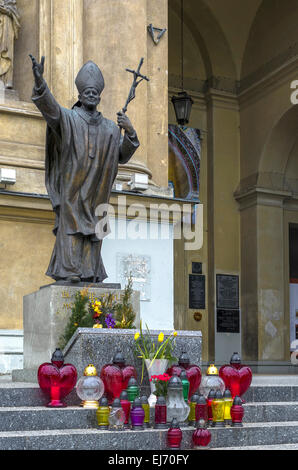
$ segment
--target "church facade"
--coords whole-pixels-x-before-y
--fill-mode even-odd
[[[136,130],[141,145],[129,163],[120,166],[111,199],[117,217],[121,208],[119,197],[125,198],[124,206],[141,205],[148,212],[153,204],[163,205],[164,211],[168,211],[171,229],[169,239],[158,245],[149,239],[138,245],[132,241],[123,248],[109,240],[105,264],[110,263],[112,280],[116,282],[117,270],[126,255],[143,266],[140,276],[148,275],[141,302],[145,319],[155,327],[203,331],[203,362],[226,362],[234,351],[238,351],[246,362],[255,365],[286,369],[291,363],[291,353],[296,350],[296,305],[298,274],[296,239],[298,219],[298,161],[297,156],[298,102],[296,90],[298,86],[298,6],[296,0],[183,0],[178,0],[17,0],[20,27],[14,43],[13,89],[0,89],[0,169],[15,170],[15,184],[0,183],[0,296],[0,340],[2,353],[10,351],[21,357],[21,346],[13,346],[22,340],[22,297],[51,282],[45,275],[55,241],[52,232],[54,216],[44,183],[45,165],[45,122],[31,100],[33,81],[30,53],[38,58],[46,56],[44,76],[51,91],[61,106],[71,108],[77,100],[75,77],[85,61],[92,60],[102,69],[106,85],[100,107],[105,117],[115,121],[117,112],[124,106],[132,79],[126,69],[135,69],[144,57],[142,71],[150,80],[141,84],[127,112]],[[183,205],[191,209],[193,226],[199,220],[203,244],[185,250],[185,238],[173,236],[174,204],[178,213]],[[193,103],[188,130],[177,127],[171,98],[181,91],[182,73],[184,90],[192,97]],[[136,174],[146,185],[139,192],[131,189]],[[187,150],[198,142],[198,160]]]

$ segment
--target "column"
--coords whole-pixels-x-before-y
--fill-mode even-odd
[[[104,116],[114,121],[117,119],[116,113],[124,107],[127,98],[132,84],[133,75],[124,69],[128,68],[134,70],[138,67],[139,61],[143,56],[144,62],[141,70],[142,74],[147,75],[148,71],[147,42],[147,0],[139,0],[135,1],[127,0],[85,0],[84,5],[84,61],[92,60],[98,64],[104,76],[105,82],[105,88],[102,94],[102,100],[100,106]],[[148,86],[146,80],[139,85],[136,91],[136,97],[128,106],[127,114],[136,129],[141,145],[130,162],[126,166],[128,173],[134,171],[147,172],[151,177],[151,173],[147,168],[147,131],[148,127],[147,114],[147,94]],[[120,173],[126,170],[122,167]]]
[[[272,190],[254,189],[238,195],[237,199],[240,204],[241,216],[241,251],[242,281],[241,285],[242,303],[242,345],[243,359],[255,361],[272,361],[277,360],[282,361],[288,359],[288,353],[285,346],[285,333],[288,329],[285,309],[284,288],[285,283],[284,274],[284,244],[283,201],[290,194]]]
[[[147,25],[152,24],[154,27],[167,30],[160,40],[156,45],[148,33],[147,37],[148,69],[148,74],[150,81],[148,85],[148,104],[147,108],[148,116],[148,166],[152,172],[154,182],[161,187],[167,187],[168,185],[168,0],[147,0]]]
[[[75,86],[75,79],[78,72],[83,63],[83,0],[47,0],[40,0],[40,34],[39,41],[40,57],[45,54],[45,78],[58,102],[63,106],[70,107],[76,102],[78,93]]]

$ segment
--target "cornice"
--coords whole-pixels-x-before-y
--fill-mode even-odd
[[[286,201],[292,198],[293,194],[291,191],[276,190],[260,187],[253,187],[255,188],[250,188],[239,191],[235,191],[234,197],[239,204],[239,210],[241,211],[245,210],[254,206],[267,206],[283,208]]]

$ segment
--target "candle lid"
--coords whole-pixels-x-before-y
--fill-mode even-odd
[[[210,376],[211,375],[218,375],[218,369],[214,366],[216,365],[212,364],[208,367],[206,374],[206,375]]]
[[[125,363],[125,358],[121,351],[117,351],[117,352],[113,358],[113,364],[121,364]]]
[[[97,375],[97,371],[94,365],[93,364],[89,364],[85,369],[84,371],[84,375],[87,376],[95,376]]]
[[[215,398],[215,393],[216,393],[214,389],[212,389],[209,391],[208,398],[208,399]]]
[[[121,408],[121,403],[119,398],[115,398],[114,402],[112,403],[112,407],[115,408]]]
[[[199,397],[199,396],[196,392],[195,394],[191,396],[190,401],[190,402],[194,403],[198,403]]]
[[[226,389],[224,393],[224,398],[231,398],[232,397],[231,393],[229,389]]]
[[[170,429],[180,429],[179,426],[179,424],[176,418],[173,418],[172,423],[171,421]]]
[[[190,364],[190,360],[186,352],[184,351],[182,351],[182,353],[179,358],[179,365],[186,365]]]
[[[108,399],[106,397],[102,397],[99,402],[99,406],[102,407],[107,407],[108,405]]]
[[[149,405],[148,400],[147,396],[143,395],[145,396],[142,396],[140,400],[141,400],[141,404],[145,404],[146,406],[148,403]]]
[[[51,361],[54,362],[52,361],[59,362],[64,362],[64,357],[62,352],[60,348],[56,348],[56,349],[52,355]]]
[[[218,399],[222,399],[223,397],[223,396],[220,390],[217,390],[215,394],[215,398]]]
[[[197,403],[201,405],[206,404],[206,400],[204,396],[202,395],[201,394],[198,398]],[[212,391],[211,389],[211,391],[210,394]],[[212,398],[211,396],[210,398]]]
[[[135,378],[133,377],[131,377],[128,382],[128,387],[135,386],[137,386],[137,382]]]
[[[126,390],[123,390],[120,395],[120,400],[128,400],[128,394]]]
[[[241,360],[240,356],[238,352],[234,352],[230,360],[230,364],[241,364]]]
[[[240,397],[238,396],[237,395],[234,399],[233,405],[239,406],[241,405],[242,407],[242,401]]]
[[[164,396],[158,396],[157,399],[156,404],[159,405],[166,405],[166,400]]]
[[[142,407],[141,402],[140,398],[135,398],[135,399],[132,406],[134,408],[141,407],[141,405]]]
[[[188,382],[188,378],[186,370],[182,370],[180,374],[180,379],[183,380],[187,380]]]
[[[175,390],[182,390],[183,388],[182,382],[180,378],[176,375],[173,375],[169,381],[168,382],[168,389]]]

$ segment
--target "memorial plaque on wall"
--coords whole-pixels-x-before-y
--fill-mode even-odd
[[[238,310],[234,310],[218,309],[217,312],[217,333],[240,333],[240,311]]]
[[[216,277],[216,283],[217,305],[217,309],[227,309],[225,310],[234,309],[239,309],[239,276],[233,275],[224,275],[218,274]]]
[[[205,275],[198,275],[190,274],[189,277],[189,308],[192,309],[205,309]]]

